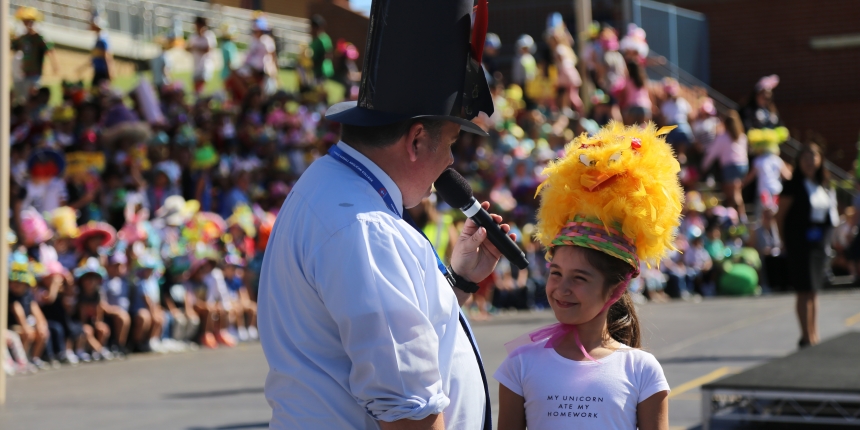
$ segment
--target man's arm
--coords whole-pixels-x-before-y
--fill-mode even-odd
[[[379,421],[381,430],[445,430],[443,416],[441,413],[436,415],[431,415],[421,420],[402,420],[391,422]]]
[[[452,303],[439,294],[429,294],[421,273],[420,261],[409,252],[409,246],[397,228],[384,222],[356,221],[335,233],[309,255],[311,263],[308,272],[329,315],[337,326],[339,339],[352,364],[349,373],[349,391],[366,411],[378,421],[411,425],[439,414],[451,403],[442,387],[439,338],[431,317],[441,309],[451,310]]]

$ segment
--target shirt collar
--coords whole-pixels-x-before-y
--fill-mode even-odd
[[[389,193],[400,214],[404,214],[403,204],[403,200],[401,192],[395,182],[378,166],[364,155],[341,140],[336,146],[342,150],[365,166],[385,187]]]

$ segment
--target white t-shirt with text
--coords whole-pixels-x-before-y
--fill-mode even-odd
[[[545,348],[546,340],[520,347],[507,358],[494,375],[499,382],[513,392],[524,397],[527,426],[529,430],[560,429],[602,429],[635,430],[637,426],[637,405],[658,392],[670,390],[660,365],[653,355],[644,351],[624,346],[598,362],[589,361],[575,361],[562,357],[552,348]]]

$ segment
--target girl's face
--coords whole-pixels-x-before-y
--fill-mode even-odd
[[[236,273],[236,267],[233,265],[227,264],[223,269],[223,271],[224,277],[229,279],[235,277]]]
[[[821,164],[821,156],[816,152],[812,151],[808,151],[803,154],[800,160],[800,168],[802,172],[806,178],[811,179],[815,177],[816,172],[819,168]]]
[[[97,253],[100,245],[102,244],[103,240],[102,236],[97,234],[92,236],[87,239],[86,244],[86,249],[93,253]]]
[[[100,286],[101,281],[101,277],[97,275],[93,274],[88,274],[81,278],[81,287],[84,293],[90,294],[98,290]]]
[[[139,273],[139,277],[142,279],[148,279],[153,275],[154,271],[153,269],[140,269]]]
[[[66,238],[59,238],[54,241],[54,247],[57,252],[61,254],[68,252],[71,247],[70,244],[70,240]]]
[[[13,294],[14,296],[19,297],[25,294],[29,286],[23,282],[15,281],[9,281],[9,292]]]
[[[595,318],[609,298],[605,284],[605,277],[593,266],[587,260],[584,252],[578,246],[559,246],[555,251],[550,266],[550,271],[546,288],[547,297],[558,321],[562,323],[574,325],[585,323]]]
[[[115,263],[107,265],[107,272],[110,277],[121,277],[125,276],[127,272],[127,268],[125,264],[119,263]]]

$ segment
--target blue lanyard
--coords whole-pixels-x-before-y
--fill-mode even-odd
[[[437,267],[450,283],[452,279],[447,269],[432,244],[424,233],[407,214],[401,215],[397,207],[386,188],[376,176],[360,162],[339,148],[335,144],[329,149],[328,154],[336,160],[349,167],[368,182],[378,193],[388,207],[397,217],[405,220],[426,239],[432,248],[437,261]]]
[[[403,218],[398,210],[396,205],[385,187],[377,177],[360,162],[339,148],[335,144],[329,149],[328,154],[345,165],[349,167],[368,182],[379,194],[390,210],[399,218]]]

